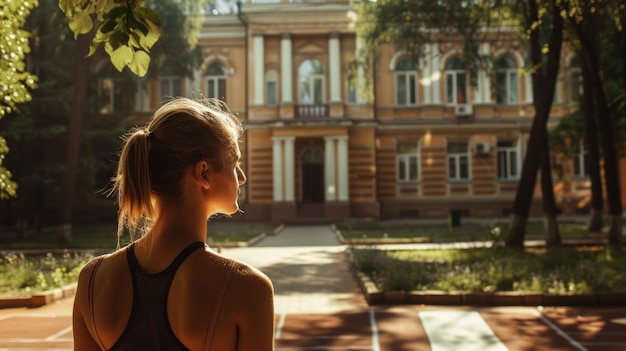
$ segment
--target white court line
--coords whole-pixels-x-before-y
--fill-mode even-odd
[[[282,330],[284,326],[287,313],[285,312],[286,313],[282,313],[275,329],[275,339],[277,340],[281,338]]]
[[[571,337],[570,336],[570,335],[566,333],[554,324],[540,312],[539,311],[535,311],[535,312],[542,320],[545,324],[546,324],[558,334],[564,338],[571,344],[579,350],[584,351],[588,351],[588,349],[586,348]]]
[[[72,326],[69,326],[52,335],[44,339],[45,342],[50,341],[58,339],[60,336],[66,334],[72,330]]]
[[[287,350],[291,351],[296,350],[371,350],[371,347],[367,346],[309,346],[305,347],[299,346],[297,347],[291,347],[281,348],[279,347],[274,350],[278,350],[277,351],[283,350],[287,351]]]
[[[419,311],[418,314],[424,329],[429,340],[432,351],[450,351],[454,350],[471,351],[508,351],[508,348],[500,341],[477,311],[434,310],[429,311]]]
[[[375,318],[375,312],[374,310],[370,310],[369,312],[371,328],[372,332],[372,350],[375,351],[379,351],[381,350],[380,346],[378,330]]]
[[[62,314],[40,313],[8,313],[10,314],[0,315],[0,320],[3,320],[15,317],[23,317],[42,318],[46,318],[67,317],[72,315],[70,314]]]

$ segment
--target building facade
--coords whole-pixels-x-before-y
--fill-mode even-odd
[[[246,132],[242,142],[244,166],[248,179],[240,197],[245,220],[299,221],[316,220],[422,218],[446,218],[452,210],[470,217],[502,217],[510,213],[520,175],[530,128],[534,114],[531,79],[523,70],[530,63],[523,46],[512,33],[487,36],[480,46],[480,53],[494,58],[492,66],[478,72],[475,84],[470,83],[470,74],[461,58],[461,42],[450,38],[427,45],[422,59],[416,65],[407,53],[385,44],[374,72],[359,72],[354,85],[349,84],[349,66],[360,46],[352,24],[354,13],[349,0],[306,1],[273,0],[246,0],[231,14],[206,17],[199,40],[204,62],[192,78],[162,76],[145,98],[147,110],[156,106],[163,96],[216,97],[224,100],[245,124]],[[554,179],[557,204],[564,214],[582,213],[589,208],[590,187],[585,166],[586,156],[584,147],[575,145],[574,159],[555,158],[562,170]],[[550,127],[577,108],[580,75],[570,51],[564,48],[562,67],[550,120]],[[372,91],[362,91],[367,73],[372,73]],[[541,194],[538,187],[533,212],[538,214]]]

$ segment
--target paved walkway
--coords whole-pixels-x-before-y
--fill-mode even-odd
[[[275,309],[277,314],[296,313],[329,313],[342,311],[361,310],[368,307],[349,268],[345,253],[345,248],[339,241],[329,225],[320,226],[287,226],[276,235],[267,236],[252,247],[229,249],[223,249],[223,254],[243,261],[263,271],[273,281],[275,292]]]

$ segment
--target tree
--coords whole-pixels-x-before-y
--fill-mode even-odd
[[[15,113],[18,109],[18,105],[31,100],[30,90],[36,88],[37,77],[29,73],[26,69],[25,56],[30,51],[28,41],[29,33],[22,28],[31,10],[38,4],[37,0],[25,2],[0,0],[0,88],[0,119],[9,114]],[[3,161],[9,149],[4,138],[0,135],[0,199],[5,199],[16,196],[17,185],[12,179],[12,174],[3,166]]]
[[[60,0],[58,4],[69,20],[69,25],[77,38],[80,34],[95,33],[91,41],[88,57],[93,55],[101,45],[109,56],[113,65],[120,72],[127,67],[136,75],[142,77],[148,72],[151,58],[150,50],[163,33],[160,14],[152,8],[154,1],[142,0],[121,1],[115,0]],[[184,25],[187,32],[190,46],[195,46],[200,28],[200,15],[189,15]],[[206,0],[183,0],[176,2],[177,6],[190,14],[201,14],[201,10],[210,1]]]
[[[173,0],[155,0],[148,2],[143,0],[120,2],[109,0],[95,2],[87,0],[83,1],[61,0],[59,6],[70,20],[69,25],[78,41],[75,55],[74,92],[70,121],[68,129],[65,164],[66,168],[62,188],[62,199],[59,228],[62,241],[70,241],[75,184],[81,143],[80,140],[88,78],[88,58],[95,55],[99,46],[103,45],[114,67],[121,73],[127,67],[134,75],[142,77],[151,72],[156,75],[167,62],[175,62],[179,65],[174,71],[178,74],[191,74],[190,66],[200,64],[199,60],[193,60],[200,54],[183,38],[187,36],[194,37],[199,33],[185,33],[185,19],[181,6],[186,4]],[[174,39],[156,47],[151,61],[149,52],[163,32],[168,39]],[[89,47],[87,58],[83,58]],[[201,1],[194,6],[200,6]]]
[[[544,204],[544,211],[548,233],[548,245],[558,245],[558,227],[556,223],[556,208],[552,191],[552,186],[548,182],[551,170],[548,143],[547,124],[555,91],[555,86],[560,68],[561,50],[563,39],[563,20],[556,0],[550,0],[548,8],[542,8],[537,0],[520,1],[529,37],[529,50],[531,61],[531,67],[533,94],[533,101],[535,112],[523,164],[522,172],[516,193],[506,246],[512,248],[523,250],[525,233],[538,170],[542,169],[542,188]],[[548,40],[543,39],[541,34],[545,27],[540,24],[545,21],[550,24]],[[547,50],[547,55],[542,54]]]
[[[586,86],[590,88],[589,92],[593,99],[593,104],[598,130],[603,137],[600,139],[604,169],[604,179],[607,189],[607,197],[610,215],[609,240],[610,247],[620,248],[622,243],[622,209],[619,173],[616,145],[616,111],[611,106],[606,80],[610,80],[604,72],[605,66],[602,61],[602,52],[599,45],[603,38],[609,39],[607,44],[611,44],[610,39],[615,38],[613,45],[620,45],[620,40],[624,38],[624,30],[621,26],[624,22],[624,2],[598,2],[585,0],[564,2],[566,18],[580,44],[585,76],[589,81]],[[626,77],[626,67],[620,72]]]

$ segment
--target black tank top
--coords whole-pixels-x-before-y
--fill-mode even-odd
[[[126,250],[127,258],[131,274],[133,287],[133,304],[131,314],[124,332],[110,350],[125,351],[149,350],[154,351],[164,350],[171,351],[180,350],[189,351],[176,337],[169,323],[167,312],[168,293],[176,272],[185,259],[194,251],[206,245],[202,242],[194,242],[181,251],[168,267],[159,273],[151,274],[146,273],[141,270],[134,252],[134,245],[128,246]]]

